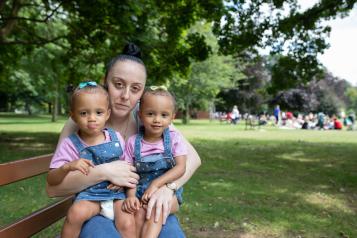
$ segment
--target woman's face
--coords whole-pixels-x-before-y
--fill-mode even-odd
[[[146,80],[146,72],[144,66],[134,61],[129,60],[117,61],[109,72],[107,76],[107,82],[111,108],[112,110],[112,115],[116,117],[124,117],[128,115],[135,106],[142,94],[145,86]]]

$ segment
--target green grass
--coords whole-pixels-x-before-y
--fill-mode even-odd
[[[204,121],[192,121],[191,125],[181,125],[178,121],[176,125],[193,144],[201,156],[202,165],[185,187],[184,197],[185,201],[178,215],[187,237],[239,237],[272,237],[357,237],[357,163],[355,155],[357,154],[357,132],[345,131],[320,131],[282,130],[272,127],[263,127],[259,130],[245,130],[243,125],[236,126]],[[63,121],[55,124],[49,122],[49,117],[4,117],[0,116],[0,162],[9,161],[29,156],[44,154],[53,151]],[[8,214],[0,217],[0,225],[5,224],[49,202],[44,190],[44,176],[28,181],[2,187],[0,191],[0,214]],[[43,232],[37,237],[46,237],[59,231],[61,223],[56,226]]]

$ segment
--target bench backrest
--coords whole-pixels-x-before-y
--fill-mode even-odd
[[[28,237],[37,233],[60,219],[66,215],[68,209],[72,203],[72,197],[66,197],[52,204],[30,214],[10,224],[0,228],[0,237],[14,237],[18,238],[23,237]],[[52,157],[52,153],[47,155],[39,156],[21,160],[0,164],[0,186],[12,183],[48,172],[49,165]]]

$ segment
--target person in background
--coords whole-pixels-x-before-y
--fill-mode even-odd
[[[239,122],[240,116],[239,111],[237,105],[233,105],[235,106],[233,107],[231,115],[232,115],[232,122],[233,124],[237,124],[238,120]]]

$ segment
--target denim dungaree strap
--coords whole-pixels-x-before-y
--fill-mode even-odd
[[[169,169],[175,166],[176,164],[171,151],[171,140],[170,135],[169,128],[166,128],[163,133],[163,138],[164,152],[162,155],[164,159],[168,164],[169,166],[168,170]],[[135,164],[144,162],[143,161],[141,155],[141,142],[143,139],[144,133],[144,129],[145,128],[141,127],[135,139],[135,146],[134,152],[135,160]]]
[[[137,197],[140,198],[153,180],[162,175],[167,171],[172,168],[176,165],[175,159],[173,158],[171,140],[170,135],[169,128],[166,128],[163,133],[163,139],[164,151],[162,154],[158,154],[148,155],[143,158],[141,155],[141,144],[143,139],[144,133],[144,128],[141,128],[135,139],[134,149],[135,163],[136,168],[138,173],[140,177],[139,183],[137,187]],[[176,193],[178,200],[181,205],[182,199],[182,187]]]
[[[108,163],[119,159],[123,155],[123,150],[121,147],[120,142],[114,130],[108,127],[107,131],[109,135],[111,140],[97,145],[85,147],[77,134],[73,134],[69,137],[73,144],[76,148],[79,154],[79,158],[87,159],[92,161],[94,165],[99,165],[104,163]],[[84,190],[77,194],[76,200],[80,200],[101,201],[115,199],[125,199],[125,193],[111,190],[107,189],[108,184],[109,186],[109,181],[103,181]]]

